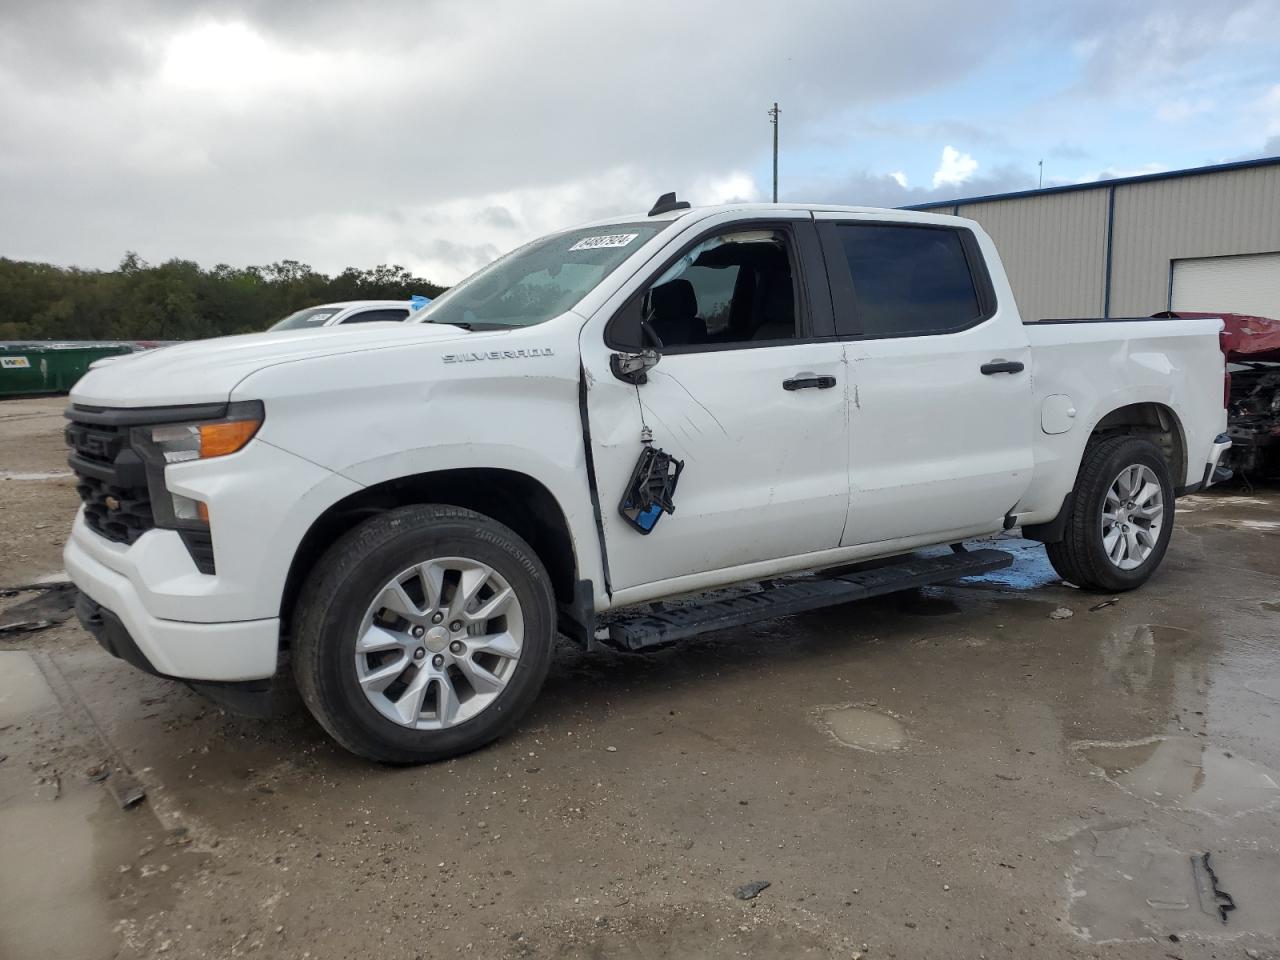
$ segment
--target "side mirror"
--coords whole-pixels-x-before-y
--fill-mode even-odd
[[[630,384],[647,384],[647,372],[658,364],[661,358],[662,341],[647,319],[640,322],[642,336],[654,344],[654,349],[642,349],[636,352],[620,352],[612,354],[610,358],[610,369],[616,378]]]
[[[633,353],[613,353],[610,358],[610,370],[616,378],[630,384],[642,384],[647,383],[647,372],[658,364],[662,356],[655,350],[648,349]]]

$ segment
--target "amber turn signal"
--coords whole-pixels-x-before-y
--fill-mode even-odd
[[[255,434],[261,425],[261,420],[238,420],[240,421],[221,422],[199,425],[200,439],[200,458],[214,457],[233,453],[244,447]]]

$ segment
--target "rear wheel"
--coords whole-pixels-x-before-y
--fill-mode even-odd
[[[1111,592],[1127,590],[1143,585],[1163,560],[1172,531],[1174,516],[1174,492],[1169,468],[1159,448],[1146,439],[1121,435],[1088,446],[1079,471],[1070,514],[1062,542],[1045,545],[1052,566],[1064,579],[1083,588]]]
[[[472,511],[446,506],[411,506],[390,511],[360,525],[338,541],[319,562],[298,601],[293,663],[298,686],[309,709],[338,743],[361,756],[389,763],[415,763],[443,759],[476,749],[508,731],[534,700],[549,668],[554,635],[554,599],[546,571],[530,547],[508,527]]]

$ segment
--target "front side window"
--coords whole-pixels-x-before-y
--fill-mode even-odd
[[[415,321],[456,324],[471,328],[529,326],[547,321],[571,309],[642,245],[670,224],[666,221],[613,225],[573,230],[536,240],[498,259],[444,293],[415,315]]]
[[[947,333],[968,327],[981,318],[983,311],[959,230],[879,224],[837,226],[837,234],[848,265],[863,335],[875,337],[914,336]]]
[[[611,325],[607,338],[619,346],[637,348],[650,345],[642,333],[642,322],[658,337],[664,348],[712,349],[725,346],[752,346],[798,338],[798,300],[788,233],[775,229],[737,230],[703,239],[686,251],[620,312]]]
[[[408,317],[408,309],[378,309],[359,312],[342,321],[343,325],[358,323],[386,321],[401,322]]]

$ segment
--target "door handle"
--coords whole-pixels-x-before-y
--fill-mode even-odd
[[[783,388],[788,391],[794,391],[807,388],[828,389],[836,386],[836,377],[825,375],[819,376],[807,373],[803,373],[792,378],[784,380],[782,384]]]
[[[984,375],[992,375],[1000,373],[1018,373],[1024,370],[1024,363],[1016,361],[1009,361],[1001,359],[996,359],[992,361],[984,364],[980,368],[980,372]]]

